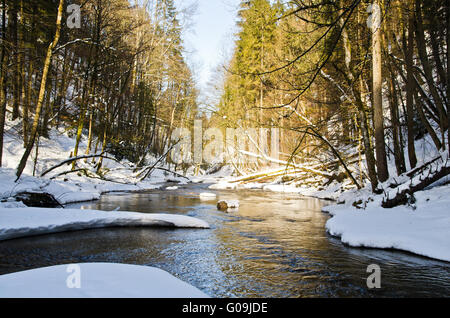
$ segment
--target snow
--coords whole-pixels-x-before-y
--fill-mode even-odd
[[[130,212],[124,212],[110,211],[110,212],[91,210],[61,209],[39,208],[16,208],[0,208],[0,240],[36,235],[76,230],[123,226],[131,227],[136,226],[167,226],[187,228],[209,228],[209,224],[197,218],[182,215],[164,214],[153,214]]]
[[[240,205],[238,200],[223,200],[218,203],[223,202],[227,205],[229,209],[235,209],[239,208]]]
[[[294,193],[301,193],[302,191],[302,189],[287,185],[281,184],[270,184],[262,187],[263,190],[274,192]]]
[[[228,190],[233,190],[237,189],[238,185],[234,183],[230,183],[226,181],[220,181],[217,183],[213,184],[209,186],[209,189],[216,190],[225,190],[230,189]]]
[[[149,178],[143,181],[135,177],[133,171],[134,166],[124,159],[121,163],[108,159],[103,160],[104,175],[107,180],[89,178],[82,174],[72,173],[51,179],[59,174],[70,170],[71,165],[64,165],[54,170],[44,177],[38,177],[47,169],[69,158],[75,144],[75,138],[69,136],[67,132],[62,129],[50,129],[49,134],[50,138],[40,138],[39,147],[39,155],[35,173],[36,177],[33,176],[35,152],[33,152],[28,161],[24,173],[18,182],[14,182],[17,165],[24,151],[22,138],[15,133],[21,126],[21,121],[7,121],[5,125],[3,161],[0,170],[0,199],[6,199],[18,193],[26,191],[31,192],[45,192],[51,194],[62,204],[94,200],[99,199],[102,194],[110,192],[127,191],[140,191],[156,189],[160,188],[162,183],[169,181],[175,181],[181,184],[185,184],[187,179],[173,176],[160,170],[154,170]],[[88,159],[86,163],[83,159],[77,162],[80,167],[95,171],[92,159]],[[79,154],[84,154],[87,144],[85,136],[83,136],[79,148]],[[157,160],[149,156],[148,161]]]
[[[228,212],[236,212],[239,208],[239,201],[237,200],[220,200],[217,204],[218,209]]]
[[[379,201],[370,202],[365,209],[357,209],[347,204],[323,207],[323,210],[330,213],[333,217],[327,221],[326,228],[331,235],[338,236],[343,243],[356,247],[391,248],[410,252],[424,256],[450,262],[450,186],[441,186],[426,191],[416,192],[416,198],[415,209],[407,206],[401,206],[391,209],[381,209]]]
[[[160,269],[152,267],[134,265],[107,263],[84,263],[78,264],[59,265],[24,271],[0,276],[0,297],[5,298],[209,298],[203,292]],[[79,284],[76,276],[79,272]],[[81,288],[68,288],[75,287]]]
[[[199,194],[199,198],[202,200],[207,201],[216,199],[217,195],[214,193],[206,192],[204,192]]]

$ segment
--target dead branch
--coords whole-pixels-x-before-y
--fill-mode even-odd
[[[184,178],[188,180],[190,180],[189,178],[181,174],[176,172],[169,169],[168,169],[161,167],[155,167],[155,169],[165,171],[173,174],[180,177]]]
[[[90,155],[86,155],[74,157],[67,159],[48,169],[41,174],[41,177],[45,176],[45,175],[54,170],[66,164],[73,163],[71,162],[77,161],[83,159],[95,158],[100,157],[105,159],[109,159],[114,161],[119,162],[114,158],[107,156],[104,155],[104,153],[100,153],[102,154]]]

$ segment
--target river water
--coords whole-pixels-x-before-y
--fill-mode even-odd
[[[205,191],[207,185],[191,184],[174,191],[158,190],[138,194],[118,193],[105,195],[98,201],[69,205],[70,208],[112,210],[118,207],[123,211],[184,214],[206,220],[212,229],[123,228],[98,229],[37,236],[0,242],[0,274],[52,265],[77,262],[113,262],[154,266],[165,270],[214,297],[415,297],[450,296],[450,264],[402,252],[348,247],[326,233],[325,224],[330,216],[320,210],[326,202],[312,198],[304,198],[294,194],[283,194],[249,190],[237,191],[207,191],[216,193],[219,199],[236,199],[240,201],[240,210],[232,213],[217,212],[215,201],[201,201],[198,194]],[[367,288],[367,268],[371,263],[381,266],[381,289],[371,290]]]

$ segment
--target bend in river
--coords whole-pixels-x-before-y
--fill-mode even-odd
[[[204,184],[189,184],[172,191],[158,190],[138,194],[118,193],[105,195],[98,201],[67,206],[89,209],[132,211],[148,213],[168,213],[183,214],[203,219],[211,225],[211,229],[121,228],[100,229],[54,234],[0,242],[0,274],[4,274],[38,267],[77,262],[110,262],[148,265],[163,269],[191,284],[213,297],[369,297],[450,296],[450,269],[447,263],[424,258],[402,252],[347,247],[325,232],[325,223],[330,216],[320,211],[325,201],[312,198],[304,198],[297,195],[245,190],[233,191],[209,191]],[[367,267],[371,264],[378,264],[382,271],[381,290],[369,290],[366,285]],[[216,202],[220,199],[241,201],[238,212],[226,213],[217,210]],[[210,201],[200,199],[199,194],[204,191],[217,193],[217,198]]]

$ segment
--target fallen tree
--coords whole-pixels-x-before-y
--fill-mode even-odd
[[[448,160],[444,165],[432,172],[432,168],[430,168],[430,172],[426,178],[418,177],[418,182],[411,182],[411,184],[408,188],[398,192],[392,199],[388,198],[384,199],[382,203],[382,207],[387,208],[391,208],[409,203],[413,198],[414,193],[423,190],[427,187],[447,176],[450,174],[450,166],[447,165]],[[428,163],[424,168],[424,166],[417,168],[422,172],[426,166],[428,166],[432,163]],[[432,162],[437,161],[436,157]]]
[[[48,193],[30,192],[20,192],[13,197],[18,201],[22,201],[26,206],[30,207],[53,208],[65,208],[53,195]]]
[[[108,156],[104,155],[104,153],[100,153],[102,154],[90,155],[86,155],[74,157],[67,159],[55,165],[43,172],[40,176],[42,177],[49,173],[50,172],[66,164],[68,164],[79,160],[92,158],[96,158],[100,157],[106,159],[114,160],[114,161],[118,162],[116,159]]]

